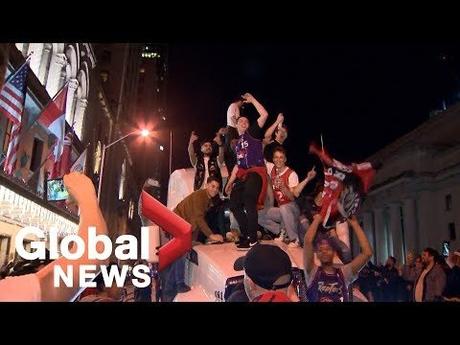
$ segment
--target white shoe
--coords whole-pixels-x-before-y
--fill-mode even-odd
[[[293,248],[298,248],[300,247],[300,243],[298,239],[297,239],[293,241],[288,244],[288,247]]]
[[[239,238],[238,234],[236,234],[238,233],[234,231],[230,231],[226,233],[226,240],[229,242],[237,242]]]
[[[279,237],[275,238],[274,241],[281,242],[283,242],[285,240],[286,236],[286,232],[283,228],[280,233]]]
[[[229,232],[226,233],[226,240],[229,242],[235,242],[235,237],[233,233],[229,231]]]

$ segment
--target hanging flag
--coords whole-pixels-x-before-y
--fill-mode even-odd
[[[57,162],[55,160],[52,170],[50,178],[53,179],[62,177],[70,171],[71,163],[72,141],[72,131],[69,131],[65,136],[63,142],[63,150],[61,155]]]
[[[47,128],[57,139],[54,149],[53,156],[53,161],[58,162],[63,152],[64,146],[65,128],[65,124],[66,102],[67,98],[68,84],[66,84],[56,95],[52,101],[45,107],[37,119],[38,123]]]
[[[22,113],[23,113],[27,87],[27,76],[29,69],[29,60],[25,60],[27,61],[15,72],[10,76],[3,86],[0,92],[0,112],[2,113],[13,123],[6,157],[4,165],[4,171],[11,175],[14,171],[17,160],[17,153],[19,146],[19,135],[21,127]]]
[[[79,172],[84,173],[86,165],[86,161],[87,149],[85,149],[81,155],[79,157],[74,163],[70,169],[70,172]]]

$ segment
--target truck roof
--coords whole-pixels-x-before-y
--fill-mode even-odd
[[[199,265],[201,261],[208,262],[212,262],[215,269],[219,270],[219,272],[227,278],[242,275],[242,271],[235,271],[233,267],[235,261],[240,257],[245,256],[247,252],[237,250],[235,243],[222,243],[224,244],[203,245],[199,245],[192,247],[198,255]],[[284,243],[280,243],[272,240],[270,241],[261,241],[261,243],[266,244],[277,245],[289,255],[292,263],[292,267],[296,268],[303,269],[302,248],[292,248]]]

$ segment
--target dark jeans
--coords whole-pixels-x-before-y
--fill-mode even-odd
[[[234,127],[228,126],[227,127],[228,130],[226,136],[225,134],[224,153],[224,160],[228,171],[228,175],[231,176],[232,171],[237,162],[236,155],[236,154],[232,148],[232,146],[239,137],[237,130]]]
[[[257,241],[258,218],[257,205],[257,201],[263,184],[262,179],[257,173],[249,173],[244,182],[238,180],[230,195],[230,208],[240,227],[240,230],[244,238],[248,238],[252,243]]]
[[[214,233],[221,234],[225,239],[225,235],[229,230],[229,225],[226,224],[225,215],[225,210],[228,201],[226,200],[209,209],[206,215],[205,219],[208,225],[213,231]]]
[[[162,302],[171,302],[178,293],[177,289],[179,285],[185,284],[185,266],[186,262],[187,254],[174,261],[164,272],[160,273],[162,284]]]

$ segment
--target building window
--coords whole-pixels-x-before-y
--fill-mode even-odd
[[[3,141],[2,150],[3,152],[7,152],[9,143],[10,142],[11,134],[12,130],[13,122],[8,120],[5,132],[4,140]]]
[[[128,217],[131,221],[133,219],[134,215],[134,205],[135,207],[134,201],[130,200],[129,205],[128,213]]]
[[[35,137],[32,150],[32,154],[30,166],[30,171],[35,171],[40,167],[43,148],[43,142]]]
[[[94,168],[93,170],[94,174],[99,174],[101,164],[102,154],[102,145],[100,141],[98,141],[96,149],[94,155]]]
[[[450,211],[452,208],[452,198],[451,194],[449,194],[445,196],[445,207],[446,211]]]
[[[449,223],[448,225],[449,233],[449,237],[451,241],[455,241],[456,239],[456,234],[455,223]]]
[[[119,200],[123,200],[125,195],[126,176],[126,160],[125,158],[121,167],[121,172],[119,190]]]

